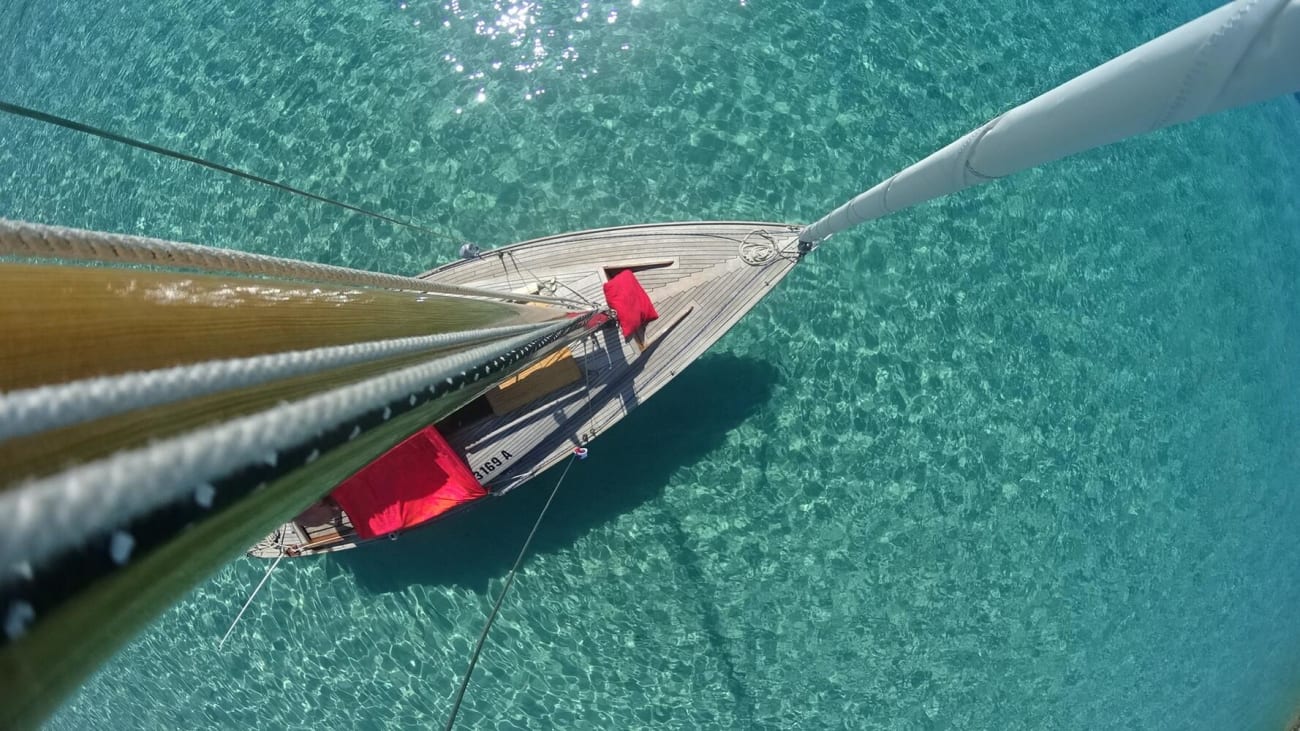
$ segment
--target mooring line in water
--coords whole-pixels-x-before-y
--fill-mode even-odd
[[[399,219],[319,195],[260,176],[184,153],[175,151],[34,109],[0,100],[0,111],[98,137],[157,154],[187,162],[273,187],[280,190],[338,207],[363,215],[438,237],[443,237],[443,234],[421,225]]]
[[[267,570],[263,577],[245,603],[219,643],[218,647],[219,651],[232,633],[244,614],[260,591],[269,579],[274,570],[286,554],[282,552],[275,560]]]
[[[473,673],[489,632],[512,585],[517,572],[544,517],[574,461],[585,459],[588,450],[580,447],[575,449],[537,518],[521,549],[481,633],[471,657],[469,664],[460,684],[447,722],[445,726],[446,731],[452,730]]]

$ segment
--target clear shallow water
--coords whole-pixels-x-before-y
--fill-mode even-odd
[[[1275,729],[1300,705],[1298,475],[1300,339],[1300,107],[1290,98],[1092,153],[884,220],[830,242],[679,381],[600,442],[567,483],[496,629],[463,713],[465,728],[704,727]],[[491,245],[595,225],[692,218],[809,219],[1008,106],[1211,7],[1186,1],[1140,11],[1107,4],[938,6],[650,1],[635,3],[198,3],[176,0],[101,8],[65,2],[10,4],[0,11],[2,96],[431,224],[447,234],[438,242],[169,161],[19,121],[0,118],[0,216],[157,235],[390,271],[415,271],[451,256],[461,238]],[[364,553],[282,565],[222,653],[214,646],[264,568],[243,558],[220,570],[112,661],[49,723],[52,728],[391,728],[440,723],[482,620],[545,490],[546,481],[456,522]]]

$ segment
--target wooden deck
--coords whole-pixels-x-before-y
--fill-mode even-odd
[[[661,316],[645,328],[645,349],[610,326],[567,346],[583,377],[505,414],[494,414],[485,402],[472,416],[451,417],[440,424],[440,429],[491,493],[501,494],[516,488],[569,456],[575,448],[603,433],[664,386],[719,339],[792,269],[797,260],[797,226],[743,221],[663,224],[600,229],[542,238],[489,251],[476,258],[459,260],[420,275],[432,281],[510,292],[526,292],[585,299],[604,307],[602,284],[620,269],[632,268]],[[353,547],[356,533],[346,529],[338,542],[321,542],[328,532],[319,526],[309,529],[290,523],[260,543],[250,553],[274,557],[284,548],[303,555]]]
[[[421,275],[434,281],[510,291],[528,290],[540,280],[556,280],[555,295],[577,295],[602,304],[606,269],[631,266],[661,315],[646,328],[646,351],[611,327],[570,347],[586,379],[503,418],[488,420],[445,435],[480,475],[485,461],[509,452],[511,461],[483,478],[484,484],[497,494],[509,491],[568,456],[572,450],[598,436],[663,387],[724,334],[791,270],[795,262],[796,228],[774,223],[729,222],[671,224],[603,229],[544,238],[494,250],[474,260],[462,260]],[[741,254],[742,243],[760,255],[758,264],[749,264]]]

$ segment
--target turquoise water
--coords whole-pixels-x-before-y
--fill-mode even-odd
[[[1300,106],[1290,97],[1091,153],[874,223],[830,241],[679,381],[600,441],[569,477],[495,630],[461,716],[465,728],[1280,729],[1300,705],[1300,493]],[[0,216],[169,237],[388,271],[413,272],[452,256],[462,238],[489,245],[600,225],[697,218],[807,220],[1011,105],[1212,6],[1183,0],[1142,9],[1101,2],[1055,4],[633,0],[626,2],[139,2],[18,2],[0,8],[0,96],[194,153],[421,222],[446,233],[437,241],[222,176],[27,122],[0,118]],[[442,722],[474,637],[553,476],[474,514],[367,552],[282,565],[223,650],[215,645],[265,567],[241,558],[206,580],[95,676],[49,723],[55,729],[192,728],[411,728]]]

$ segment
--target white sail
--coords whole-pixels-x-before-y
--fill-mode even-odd
[[[885,180],[804,229],[799,240],[811,245],[852,226],[925,201],[1089,149],[1219,111],[1300,90],[1300,0],[1237,0],[1124,54],[992,120],[921,161]]]

